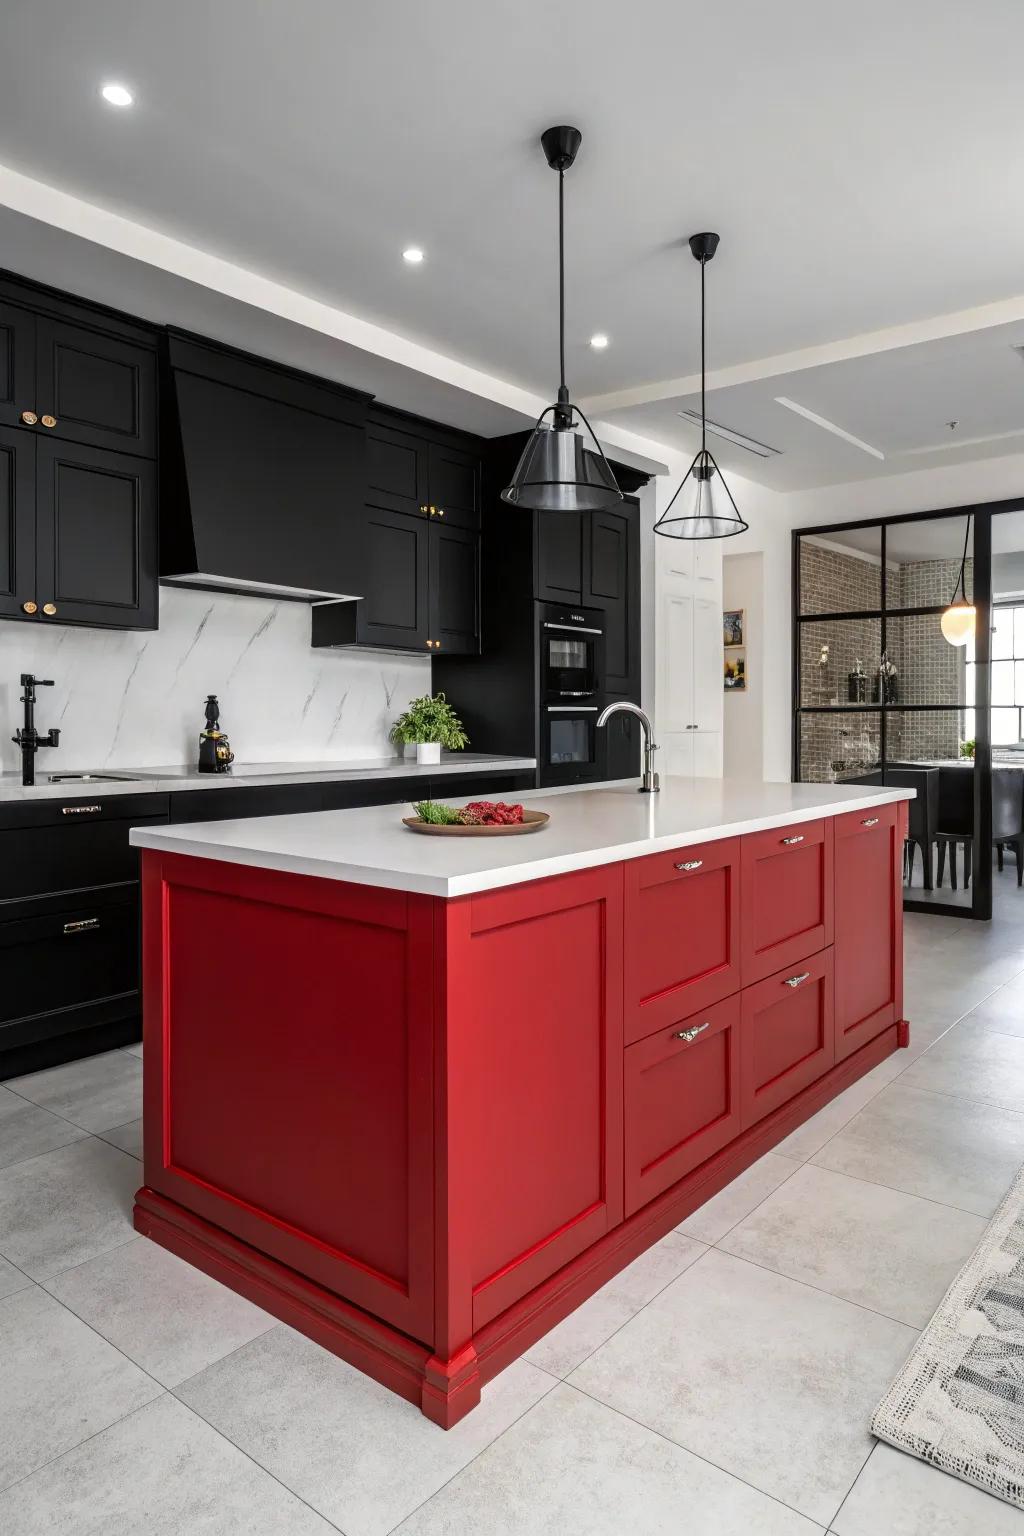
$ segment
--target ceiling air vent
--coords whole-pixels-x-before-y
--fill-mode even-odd
[[[780,455],[782,450],[765,444],[751,437],[708,418],[705,423],[707,432],[744,449],[762,459]],[[701,412],[688,409],[677,412],[679,417],[700,428],[701,424]]]

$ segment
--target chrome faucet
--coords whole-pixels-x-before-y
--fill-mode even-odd
[[[597,727],[605,726],[610,717],[617,712],[629,712],[639,719],[644,736],[642,781],[638,789],[641,793],[655,793],[660,790],[659,775],[652,769],[653,753],[659,749],[653,739],[653,729],[650,719],[644,710],[634,703],[627,701],[620,701],[607,705],[597,720]]]

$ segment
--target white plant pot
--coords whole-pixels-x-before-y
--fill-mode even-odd
[[[405,742],[403,749],[403,755],[405,759],[414,760],[417,758],[417,743]]]
[[[441,759],[441,747],[439,742],[424,742],[416,744],[416,760],[419,765],[439,764]]]

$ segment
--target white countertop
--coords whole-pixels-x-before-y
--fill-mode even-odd
[[[163,792],[198,789],[214,791],[230,787],[248,787],[401,777],[413,779],[458,773],[531,772],[536,766],[536,758],[503,757],[461,752],[443,753],[441,763],[420,766],[414,760],[395,757],[355,761],[261,763],[235,763],[229,773],[221,774],[198,773],[193,766],[177,765],[90,771],[99,776],[87,780],[51,784],[37,764],[37,785],[24,788],[19,773],[0,773],[0,803],[45,799],[55,799]]]
[[[137,846],[250,866],[451,898],[680,847],[913,798],[914,790],[890,787],[773,783],[732,779],[667,778],[659,795],[638,794],[635,780],[611,787],[529,791],[515,796],[533,808],[547,810],[553,819],[541,832],[521,836],[468,838],[423,836],[402,826],[403,806],[398,805],[131,830],[131,842]]]

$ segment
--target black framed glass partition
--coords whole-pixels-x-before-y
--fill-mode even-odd
[[[981,918],[991,917],[991,743],[993,734],[1024,744],[1024,510],[1013,533],[1020,547],[1019,621],[1015,611],[998,615],[999,633],[990,637],[993,514],[1024,509],[1024,501],[817,526],[793,531],[793,778],[821,782],[893,782],[915,788],[904,873],[904,895],[907,908]],[[959,586],[962,566],[965,597],[978,610],[975,632],[967,645],[950,644],[941,620]],[[999,651],[1000,673],[990,663],[990,638]],[[1021,746],[1021,798],[1024,805],[1024,750]],[[990,684],[998,714],[989,710]]]

